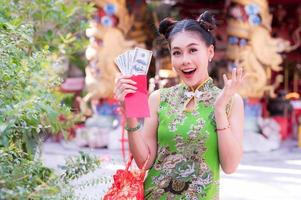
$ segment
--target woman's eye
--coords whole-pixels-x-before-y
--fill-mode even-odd
[[[175,56],[180,55],[180,52],[178,51],[174,51],[172,54]]]
[[[189,52],[193,52],[192,53],[197,51],[197,49],[193,48],[189,50],[191,51]]]

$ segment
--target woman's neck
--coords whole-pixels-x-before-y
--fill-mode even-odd
[[[207,76],[203,78],[198,82],[199,83],[194,86],[190,87],[191,91],[195,91],[202,87],[209,79],[211,77]]]

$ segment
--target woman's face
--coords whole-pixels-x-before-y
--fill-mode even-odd
[[[179,76],[183,80],[186,85],[195,89],[201,82],[205,81],[208,77],[208,61],[211,60],[214,55],[214,48],[212,44],[208,48],[205,43],[197,33],[188,31],[183,31],[185,32],[180,32],[175,34],[171,39],[171,59],[172,65]]]

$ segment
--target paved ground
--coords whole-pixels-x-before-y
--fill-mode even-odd
[[[221,174],[221,182],[220,199],[223,200],[301,200],[301,148],[298,148],[296,141],[285,141],[279,150],[266,153],[245,153],[237,172],[231,175]],[[48,142],[44,143],[42,158],[44,163],[50,167],[58,170],[58,165],[63,164],[66,157],[77,154],[79,150],[89,152],[98,156],[104,160],[101,168],[83,177],[73,184],[76,185],[82,182],[108,178],[115,172],[115,170],[122,167],[122,159],[120,150],[109,151],[108,149],[99,149],[79,148],[71,144],[64,144]],[[92,187],[82,189],[78,186],[78,199],[100,199],[103,193],[110,184],[101,183]]]

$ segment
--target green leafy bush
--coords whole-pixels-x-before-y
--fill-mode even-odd
[[[71,171],[72,164],[67,164],[66,171],[61,175],[57,175],[50,169],[44,166],[38,157],[34,157],[42,133],[54,133],[65,132],[76,120],[69,107],[65,106],[61,101],[66,97],[57,90],[62,81],[61,75],[57,73],[54,66],[61,65],[60,60],[66,60],[74,65],[85,65],[84,61],[79,59],[83,52],[88,42],[84,34],[88,19],[93,10],[93,5],[84,1],[76,0],[1,0],[0,13],[0,141],[0,200],[60,200],[74,199],[74,188],[67,184],[69,179],[78,177],[75,171]],[[75,161],[81,163],[84,168],[80,174],[82,175],[96,168],[98,162],[86,155],[80,155]]]
[[[71,61],[73,56],[83,52],[87,41],[84,35],[87,19],[93,10],[93,5],[83,1],[76,0],[72,1],[55,0],[13,0],[2,0],[0,11],[0,120],[0,147],[9,146],[10,141],[17,146],[30,154],[34,154],[38,145],[39,137],[41,133],[49,132],[54,133],[65,132],[67,128],[71,126],[74,120],[70,108],[61,103],[64,95],[56,91],[62,80],[53,67],[56,61],[62,58],[66,58]]]

